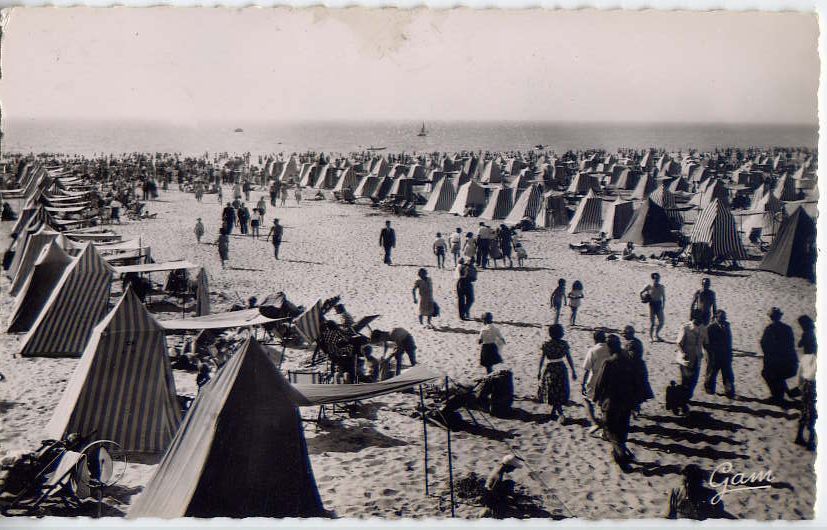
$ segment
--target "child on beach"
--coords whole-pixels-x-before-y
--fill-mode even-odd
[[[254,208],[252,214],[252,218],[250,222],[251,228],[251,233],[253,238],[256,239],[259,237],[260,226],[262,222],[263,216],[260,209]]]
[[[568,295],[568,304],[571,312],[570,319],[570,325],[575,327],[578,309],[580,306],[584,297],[583,286],[579,280],[577,280],[572,284],[572,288]]]
[[[565,290],[566,284],[565,279],[558,279],[558,286],[552,293],[550,299],[550,308],[555,312],[554,320],[554,324],[558,324],[561,311],[563,306],[566,305],[566,295]]]
[[[302,193],[301,186],[297,186],[295,191],[294,193],[294,197],[298,206],[300,204],[302,197]]]
[[[527,259],[527,253],[525,249],[520,242],[514,243],[514,248],[516,252],[518,260],[518,265],[520,268],[524,267],[524,260]]]
[[[437,260],[437,267],[440,269],[444,269],[444,265],[446,252],[447,244],[441,233],[436,233],[436,238],[433,244],[433,251],[436,256]]]
[[[201,218],[199,217],[196,222],[194,230],[195,235],[198,243],[200,244],[202,236],[204,235],[205,229]]]

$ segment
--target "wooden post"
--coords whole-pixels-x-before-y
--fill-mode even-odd
[[[451,507],[451,517],[455,518],[455,501],[454,488],[453,471],[452,454],[451,433],[451,429],[449,425],[446,425],[447,429],[447,439],[448,461],[450,493]],[[446,399],[447,401],[449,386],[449,379],[447,375],[445,378],[445,385]]]
[[[428,462],[428,444],[427,421],[425,413],[424,393],[422,384],[419,386],[420,402],[420,409],[422,417],[423,426],[424,448],[424,466],[425,488],[426,497],[429,494],[429,485]]]

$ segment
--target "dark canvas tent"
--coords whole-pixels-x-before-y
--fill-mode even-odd
[[[567,227],[569,220],[569,214],[563,194],[558,192],[548,192],[543,195],[543,200],[535,222],[536,226],[542,228]]]
[[[676,241],[670,229],[670,223],[666,211],[648,198],[635,212],[629,225],[625,232],[619,239],[624,242],[631,242],[639,246],[671,244]]]
[[[79,357],[83,351],[92,330],[104,315],[107,309],[112,269],[100,256],[90,242],[65,270],[31,328],[24,338],[21,350],[21,356],[62,356]]]
[[[46,429],[46,436],[52,439],[60,439],[71,433],[114,441],[127,453],[158,453],[165,450],[176,432],[181,416],[172,373],[166,349],[164,330],[148,312],[131,290],[127,289],[115,307],[95,328],[67,387]]]
[[[310,517],[322,515],[323,509],[309,459],[297,404],[303,404],[304,397],[288,383],[255,339],[248,339],[211,382],[202,388],[152,478],[129,511],[128,518],[151,517],[170,518],[185,517]]]
[[[683,223],[683,218],[680,212],[677,208],[676,200],[674,196],[667,188],[668,187],[662,185],[650,194],[649,198],[656,204],[665,210],[670,220],[672,230],[673,229],[680,229]]]
[[[816,225],[814,220],[807,214],[803,208],[797,208],[789,218],[785,219],[769,251],[765,256],[760,265],[759,269],[787,276],[801,277],[814,281],[815,277],[815,267],[817,255],[816,246]]]
[[[49,246],[43,249],[25,283],[17,295],[7,331],[11,333],[25,332],[29,330],[49,298],[53,290],[72,260],[56,241],[52,241]]]

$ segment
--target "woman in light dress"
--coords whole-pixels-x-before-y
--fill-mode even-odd
[[[419,303],[419,312],[418,319],[420,324],[423,324],[423,316],[427,321],[426,327],[432,330],[433,326],[431,320],[434,315],[435,304],[433,296],[433,291],[432,280],[428,275],[426,269],[420,268],[418,272],[418,278],[415,283],[412,292],[414,303]],[[417,293],[419,297],[417,300]]]

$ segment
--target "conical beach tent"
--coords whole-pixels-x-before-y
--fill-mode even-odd
[[[677,208],[677,204],[674,195],[664,186],[660,186],[650,194],[649,198],[656,204],[664,209],[670,219],[672,229],[680,229],[683,223],[683,218],[680,212]]]
[[[459,187],[456,197],[449,212],[451,213],[464,216],[466,208],[472,208],[479,212],[486,206],[485,189],[474,181],[469,181]]]
[[[722,202],[716,199],[701,212],[694,226],[690,236],[690,242],[693,246],[693,253],[702,252],[702,255],[707,256],[714,261],[719,261],[727,259],[743,259],[747,256],[739,236],[733,215],[727,206]],[[704,246],[703,252],[697,248],[698,245]]]
[[[624,201],[618,198],[614,202],[609,203],[603,215],[603,224],[601,230],[610,238],[616,239],[622,236],[631,221],[634,211],[633,203],[630,201]]]
[[[379,185],[379,177],[372,175],[365,175],[354,190],[354,196],[357,198],[369,198]]]
[[[542,228],[549,228],[564,227],[568,226],[569,220],[569,215],[564,196],[558,192],[548,192],[543,195],[543,201],[535,222],[536,226]]]
[[[619,239],[623,242],[631,242],[639,246],[674,244],[675,238],[670,228],[670,221],[665,210],[648,198],[634,213],[627,229]]]
[[[41,253],[26,281],[16,297],[7,332],[12,333],[27,332],[31,327],[67,268],[73,262],[70,257],[60,246],[56,241],[52,241]]]
[[[599,232],[602,227],[602,199],[598,197],[590,190],[586,196],[582,198],[569,224],[568,233],[590,232]]]
[[[759,267],[762,270],[773,272],[780,275],[805,278],[811,281],[815,281],[815,266],[817,258],[816,239],[816,225],[814,219],[807,214],[800,206],[783,223],[768,252],[764,257]]]
[[[22,342],[21,356],[62,356],[79,357],[84,350],[90,333],[106,312],[112,274],[112,269],[99,255],[92,244],[87,243],[85,247],[67,268],[53,290],[36,320]]]
[[[447,177],[442,177],[436,184],[427,202],[423,207],[423,211],[449,211],[456,197],[456,190],[453,184],[453,180]]]
[[[148,312],[131,290],[127,290],[110,313],[96,326],[65,391],[46,428],[46,436],[52,439],[62,439],[71,432],[83,436],[114,441],[127,453],[157,453],[166,450],[177,429],[181,416],[172,373],[166,349],[165,331]]]
[[[634,189],[630,197],[637,200],[644,200],[657,188],[657,180],[651,174],[647,174],[641,176],[638,180]]]
[[[24,285],[30,273],[32,272],[35,261],[39,258],[42,250],[51,244],[57,237],[58,233],[43,225],[37,232],[29,236],[24,248],[20,252],[15,254],[15,258],[10,268],[10,275],[13,279],[10,289],[10,294],[16,295]]]
[[[795,185],[795,180],[785,173],[779,180],[774,188],[773,192],[777,198],[783,201],[792,201],[796,200],[797,196]]]
[[[208,385],[204,386],[193,403],[154,475],[129,511],[128,518],[151,517],[167,518],[190,517],[311,517],[323,515],[323,509],[309,459],[300,416],[297,407],[305,399],[282,376],[261,346],[253,338],[248,340]]]
[[[512,209],[514,198],[514,188],[506,187],[492,188],[492,192],[488,199],[488,203],[479,217],[483,219],[492,220],[505,219]]]
[[[515,225],[519,223],[525,218],[535,220],[542,204],[543,198],[543,193],[540,185],[533,183],[520,194],[505,221],[506,224]]]

